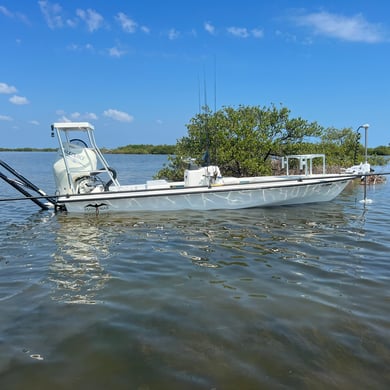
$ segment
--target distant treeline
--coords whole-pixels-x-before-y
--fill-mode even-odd
[[[24,147],[22,148],[0,148],[0,152],[12,151],[13,152],[54,152],[58,149],[50,148],[38,148]]]
[[[175,154],[175,145],[160,145],[140,144],[131,145],[123,146],[114,149],[104,148],[106,147],[101,148],[101,152],[109,154],[154,154],[171,155]],[[17,148],[0,148],[0,152],[6,152],[10,151],[15,152],[54,152],[58,150],[55,148],[33,148],[29,147]],[[390,146],[379,146],[374,148],[368,148],[367,150],[369,155],[386,156],[390,156]]]
[[[166,155],[175,153],[175,145],[159,145],[141,144],[131,145],[123,146],[113,149],[103,147],[101,149],[102,153],[113,154],[167,154]],[[58,149],[54,148],[36,148],[25,147],[21,148],[0,148],[0,152],[5,152],[9,151],[16,152],[54,152]]]
[[[113,149],[102,148],[102,153],[121,154],[163,154],[161,155],[170,154],[175,154],[175,145],[161,145],[139,144],[135,145],[131,145],[123,146]]]
[[[367,148],[367,150],[368,154],[372,155],[385,156],[390,156],[390,145],[388,146],[380,146],[373,148]]]

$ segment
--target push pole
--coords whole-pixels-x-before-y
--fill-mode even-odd
[[[360,128],[364,128],[365,130],[365,163],[367,167],[368,161],[367,149],[368,139],[368,129],[370,125],[369,124],[365,124],[360,126],[359,125],[358,131]],[[363,203],[367,203],[367,173],[365,173],[364,178],[364,196]]]

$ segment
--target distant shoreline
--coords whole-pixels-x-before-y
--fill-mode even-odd
[[[58,150],[54,148],[30,148],[27,147],[23,148],[0,148],[0,152],[54,152]]]
[[[145,154],[168,155],[174,155],[176,146],[163,144],[164,145],[137,144],[132,145],[122,146],[115,148],[106,148],[104,147],[100,148],[101,152],[107,154]],[[36,148],[28,147],[12,148],[8,148],[0,147],[0,152],[56,152],[59,148]],[[390,146],[380,146],[372,148],[368,148],[368,152],[370,156],[382,156],[388,158],[390,155]]]
[[[175,150],[175,145],[141,145],[129,145],[115,148],[111,149],[107,148],[100,148],[103,153],[110,154],[156,154],[165,155],[174,154]],[[20,148],[0,148],[0,152],[56,152],[59,148],[39,148],[24,147]]]

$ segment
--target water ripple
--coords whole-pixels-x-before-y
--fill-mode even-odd
[[[33,382],[36,388],[168,388],[172,389],[301,388],[386,388],[390,382],[389,294],[390,268],[388,253],[390,238],[388,227],[390,212],[388,201],[389,185],[369,189],[369,196],[374,202],[364,207],[359,203],[363,189],[359,186],[348,187],[338,199],[327,204],[222,212],[139,213],[130,216],[108,215],[80,217],[48,212],[34,212],[26,205],[12,206],[0,212],[0,306],[0,383],[2,388],[29,388]]]

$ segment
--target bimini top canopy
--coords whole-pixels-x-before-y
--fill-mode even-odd
[[[58,122],[52,124],[52,129],[56,128],[58,130],[68,130],[66,131],[73,130],[83,131],[90,130],[94,130],[94,126],[91,124],[87,122]]]

